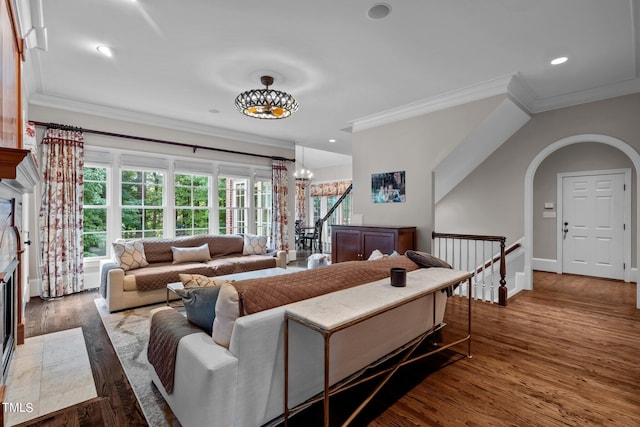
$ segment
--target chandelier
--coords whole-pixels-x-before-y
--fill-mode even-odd
[[[294,173],[294,177],[298,180],[310,180],[313,176],[313,174],[310,169],[305,169],[304,160],[304,146],[302,146],[301,159],[302,168],[300,169],[296,169]]]
[[[269,88],[273,83],[274,79],[270,76],[262,76],[260,80],[267,87],[264,89],[253,89],[243,92],[236,97],[235,102],[236,108],[245,115],[256,118],[265,119],[280,119],[289,117],[294,112],[298,110],[298,104],[294,97],[287,93]]]

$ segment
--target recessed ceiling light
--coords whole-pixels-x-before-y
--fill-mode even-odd
[[[329,139],[330,144],[331,143],[335,143],[337,141],[334,139]]]
[[[390,14],[391,10],[391,6],[385,3],[378,3],[373,6],[368,10],[367,14],[370,19],[378,20],[386,18]]]
[[[216,109],[211,109],[207,111],[211,113],[213,114],[217,114],[220,113],[220,110]]]
[[[551,65],[559,65],[564,63],[567,62],[568,58],[569,57],[563,56],[554,59],[550,61]]]
[[[112,57],[113,55],[112,49],[107,46],[97,46],[97,51],[104,55],[108,57]]]

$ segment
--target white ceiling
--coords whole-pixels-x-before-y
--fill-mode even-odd
[[[617,95],[640,91],[640,54],[640,0],[387,0],[392,13],[381,21],[368,18],[367,11],[377,0],[322,1],[260,0],[218,1],[210,0],[19,0],[20,11],[31,5],[30,22],[21,11],[22,31],[45,25],[49,50],[29,49],[26,74],[30,102],[149,123],[159,123],[203,133],[288,146],[299,145],[344,154],[351,154],[351,135],[347,130],[361,119],[410,104],[423,102],[511,75],[517,75],[521,103],[531,112]],[[273,88],[294,94],[301,108],[287,120],[257,120],[242,115],[234,108],[234,99],[241,91],[260,87],[259,78],[263,73],[275,76]],[[96,45],[109,45],[115,53],[111,59],[97,53]],[[548,61],[562,55],[570,57],[564,65],[551,66]],[[43,24],[37,14],[41,2]]]

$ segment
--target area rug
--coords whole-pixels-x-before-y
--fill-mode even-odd
[[[152,309],[164,306],[164,303],[113,313],[109,313],[102,298],[96,298],[95,303],[109,337],[131,385],[149,426],[160,427],[177,427],[181,425],[174,416],[160,393],[152,382],[148,369],[148,362],[146,357],[149,334],[150,313]]]

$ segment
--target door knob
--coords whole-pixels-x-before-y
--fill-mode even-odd
[[[564,226],[563,231],[565,236],[566,236],[566,232],[567,234],[569,230],[568,229],[568,222],[564,222]]]

